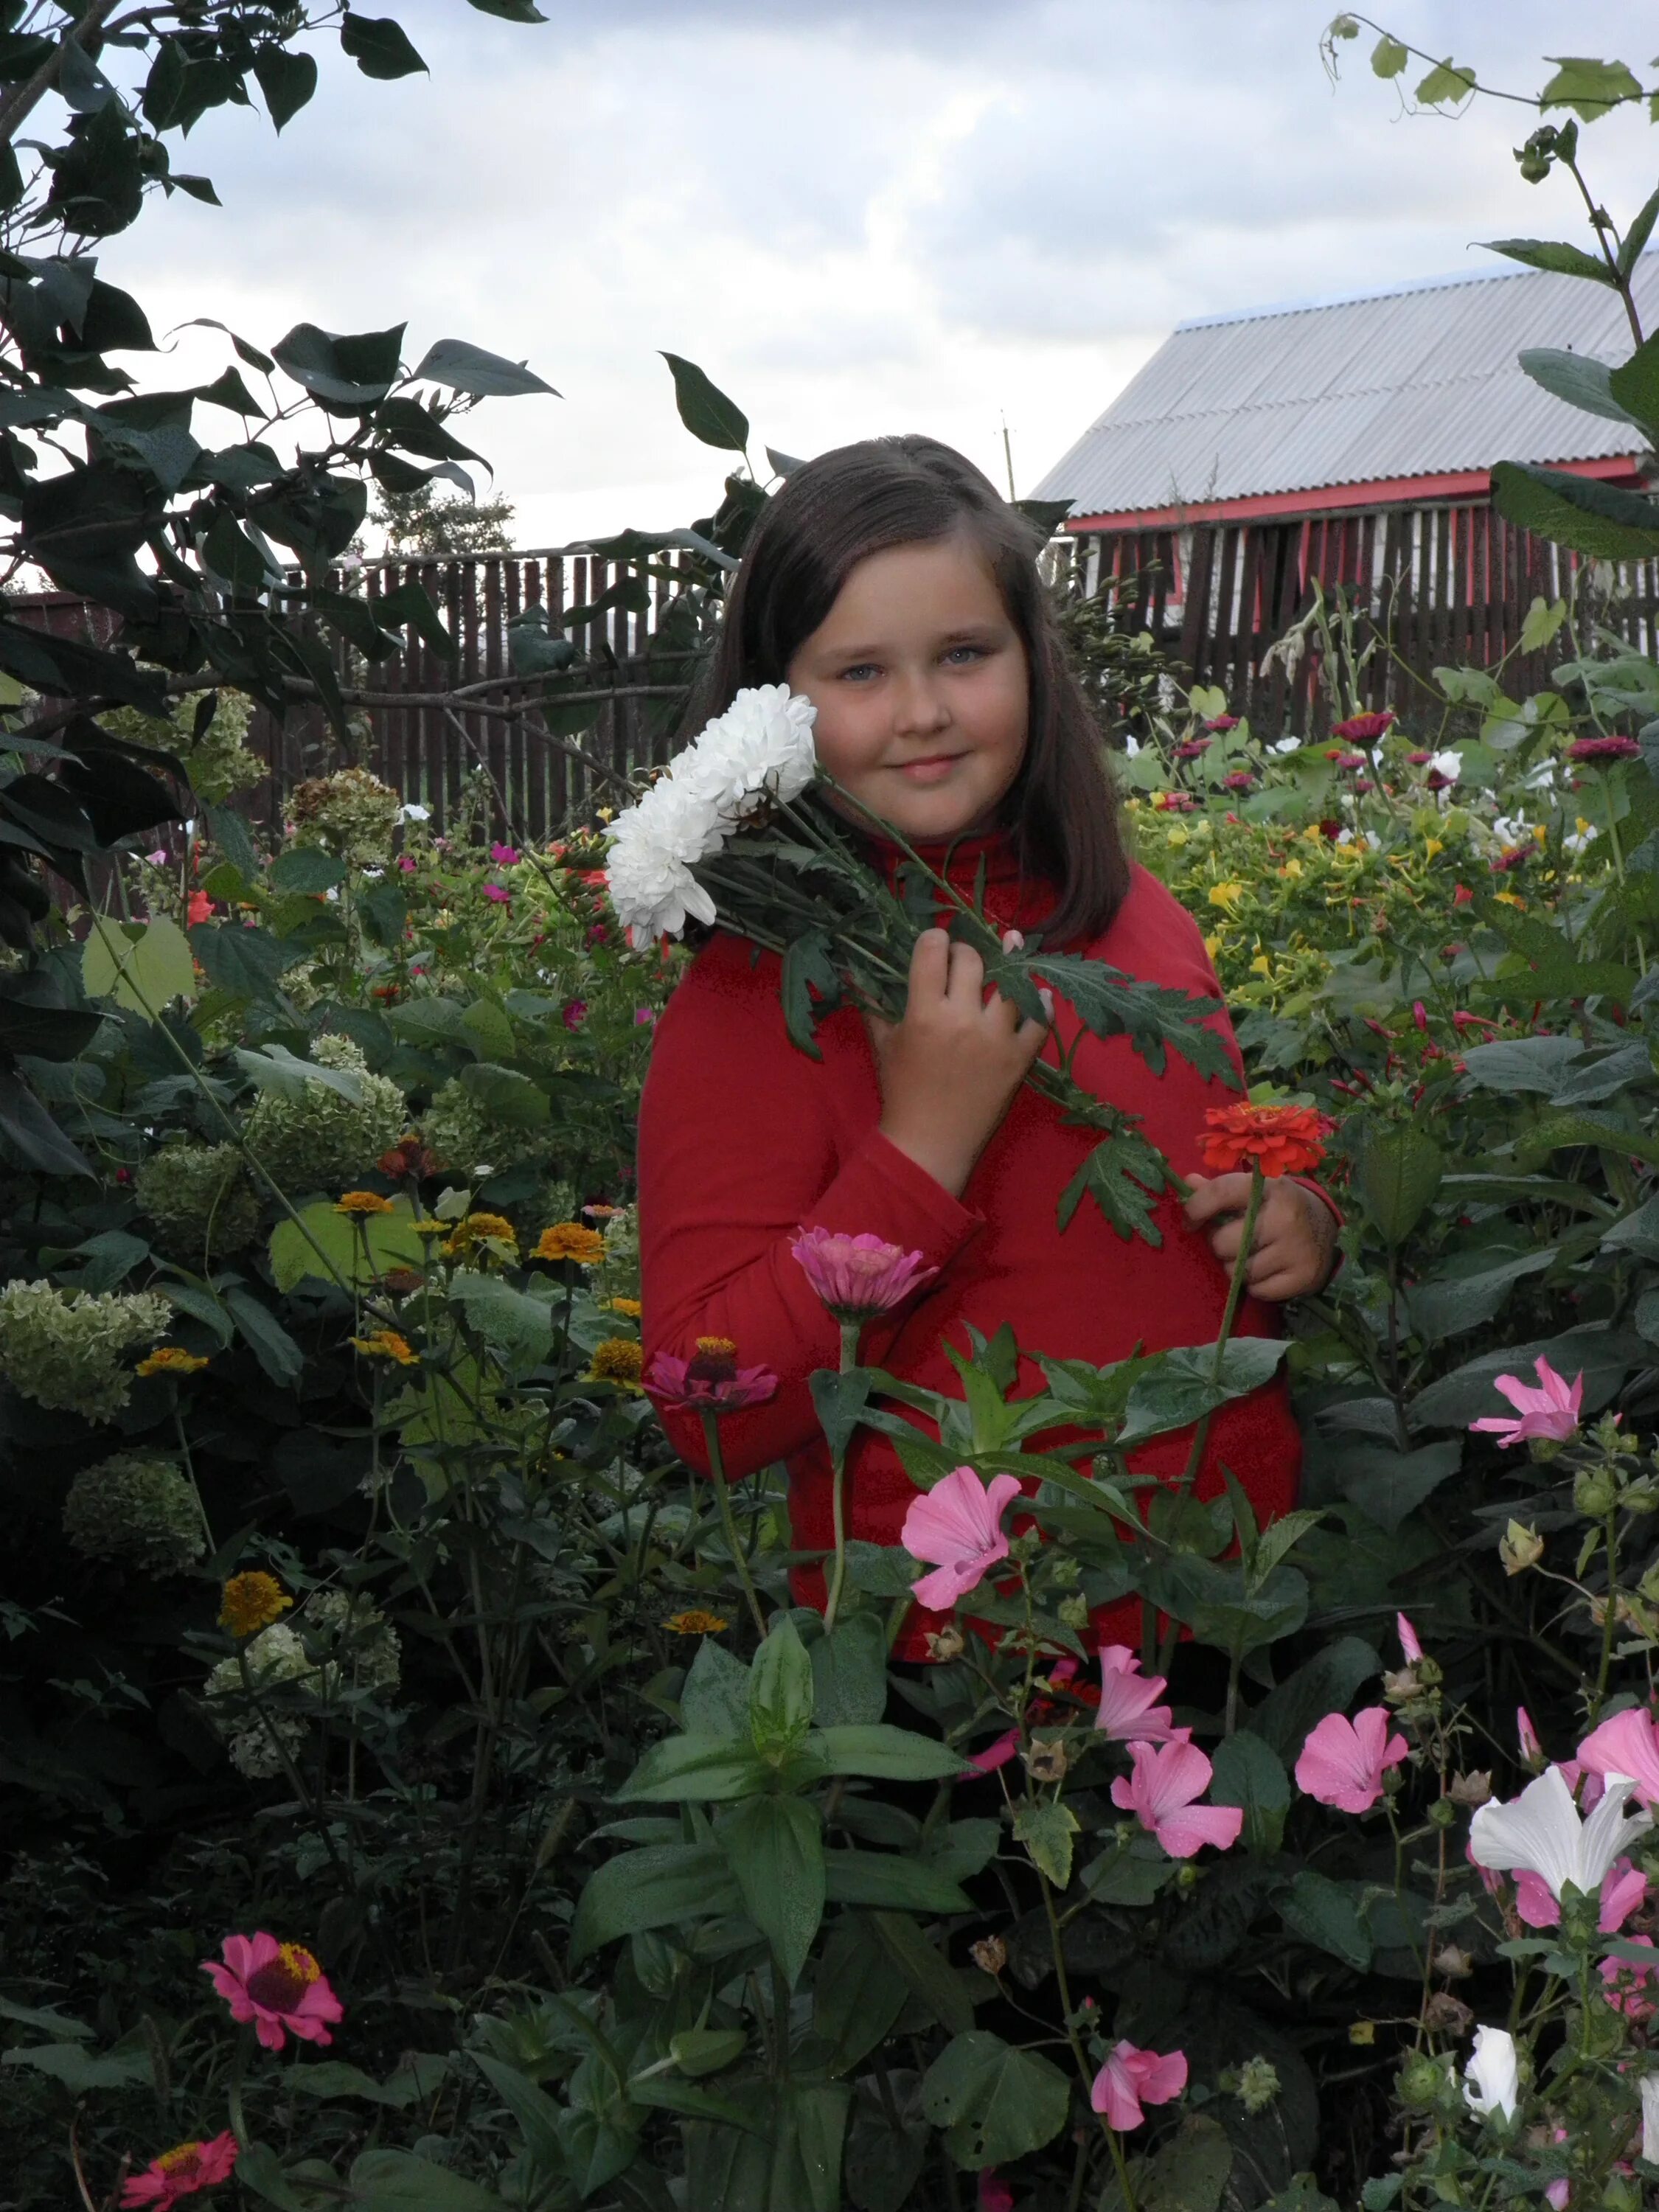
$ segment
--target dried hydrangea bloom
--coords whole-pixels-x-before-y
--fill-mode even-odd
[[[447,1081],[438,1089],[420,1125],[421,1139],[441,1167],[471,1177],[488,1169],[496,1171],[548,1157],[554,1146],[556,1133],[550,1121],[538,1127],[512,1127],[490,1112],[459,1076]]]
[[[202,1556],[207,1547],[200,1507],[191,1483],[176,1462],[156,1455],[126,1450],[78,1472],[70,1486],[62,1514],[64,1533],[74,1547],[87,1556],[119,1561],[158,1573],[183,1571]]]
[[[150,1224],[151,1243],[169,1255],[197,1262],[228,1255],[245,1249],[257,1235],[259,1224],[259,1203],[247,1182],[240,1153],[232,1143],[209,1146],[188,1140],[165,1146],[140,1165],[134,1176],[134,1196]]]
[[[324,1035],[312,1041],[311,1058],[318,1066],[356,1077],[356,1097],[349,1097],[319,1080],[307,1080],[297,1097],[267,1090],[255,1101],[244,1125],[243,1137],[267,1172],[289,1194],[314,1190],[337,1192],[368,1171],[401,1136],[407,1121],[407,1106],[401,1090],[390,1079],[370,1073],[362,1052],[349,1038]]]
[[[158,1293],[96,1293],[66,1291],[44,1279],[30,1281],[15,1280],[0,1288],[0,1373],[18,1393],[46,1408],[73,1411],[89,1421],[110,1421],[127,1405],[132,1388],[130,1352],[164,1334],[173,1320],[173,1307]]]

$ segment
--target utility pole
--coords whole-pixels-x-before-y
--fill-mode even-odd
[[[1005,451],[1005,459],[1008,489],[1008,498],[1012,504],[1016,499],[1015,480],[1012,458],[1011,439],[1005,412],[1001,418],[1002,437]]]

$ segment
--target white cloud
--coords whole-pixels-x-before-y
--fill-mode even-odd
[[[223,110],[202,123],[174,159],[216,179],[224,212],[175,197],[106,251],[106,273],[139,293],[157,326],[210,313],[266,344],[300,319],[341,331],[410,320],[410,354],[452,334],[530,361],[565,397],[487,404],[467,429],[519,506],[520,541],[547,544],[635,523],[661,527],[711,508],[726,462],[680,430],[659,349],[696,359],[750,414],[757,441],[802,454],[875,432],[921,428],[956,442],[1000,479],[1005,410],[1022,489],[1042,473],[1183,316],[1371,286],[1483,262],[1470,240],[1511,234],[1578,234],[1571,186],[1522,185],[1510,155],[1525,112],[1480,104],[1464,118],[1407,118],[1365,64],[1369,40],[1343,47],[1344,81],[1332,91],[1316,53],[1324,0],[799,0],[785,12],[766,0],[543,0],[553,21],[538,30],[504,24],[452,0],[388,0],[431,64],[431,76],[376,85],[326,52],[319,99],[277,138],[257,113]],[[1521,89],[1542,82],[1539,54],[1563,40],[1554,0],[1473,10],[1451,0],[1403,0],[1388,19],[1434,55],[1449,52]],[[1652,132],[1622,116],[1585,135],[1592,173],[1609,204],[1627,212],[1649,189]],[[1623,0],[1580,0],[1571,41],[1580,52],[1617,52],[1632,27]],[[214,372],[222,342],[196,332],[159,368],[167,382]]]

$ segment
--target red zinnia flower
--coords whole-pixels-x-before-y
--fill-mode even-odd
[[[1224,779],[1225,788],[1237,791],[1247,791],[1254,788],[1255,778],[1249,771],[1238,770],[1231,773]]]
[[[274,2052],[283,2049],[287,2031],[301,2039],[325,2045],[332,2041],[327,2024],[342,2021],[344,2012],[315,1958],[301,1945],[283,1943],[262,1930],[251,1938],[234,1934],[222,1940],[223,1963],[201,1962],[220,1995],[228,2001],[234,2021],[255,2022],[258,2041]]]
[[[1205,726],[1207,732],[1224,733],[1239,726],[1240,718],[1224,714],[1206,720]]]
[[[1170,811],[1182,812],[1194,811],[1198,802],[1190,793],[1176,791],[1164,791],[1154,794],[1152,804],[1156,811]]]
[[[1328,753],[1327,757],[1333,760],[1335,766],[1343,770],[1350,772],[1366,767],[1365,757],[1362,754],[1350,751]]]
[[[695,1355],[688,1361],[659,1352],[645,1380],[647,1391],[664,1401],[668,1410],[724,1413],[765,1402],[774,1395],[778,1387],[777,1376],[761,1366],[741,1370],[736,1364],[736,1346],[730,1340],[713,1336],[698,1338]]]
[[[1434,756],[1431,750],[1414,750],[1407,754],[1407,763],[1414,767],[1422,767],[1429,764],[1433,760]]]
[[[1583,763],[1599,763],[1638,757],[1643,750],[1637,740],[1627,736],[1613,735],[1579,738],[1568,746],[1566,757],[1571,761]]]
[[[227,2130],[210,2140],[185,2142],[155,2159],[140,2172],[131,2175],[125,2183],[120,2201],[123,2208],[149,2207],[166,2212],[180,2199],[228,2179],[235,2165],[239,2149],[234,2134]]]
[[[1453,902],[1455,907],[1462,907],[1473,902],[1474,892],[1468,887],[1460,883],[1455,886]]]
[[[1332,735],[1350,743],[1368,745],[1376,744],[1390,728],[1396,718],[1392,711],[1363,713],[1333,726]]]
[[[1207,1131],[1201,1139],[1205,1164],[1212,1172],[1226,1172],[1258,1163],[1267,1178],[1309,1171],[1323,1158],[1323,1140],[1335,1125],[1313,1108],[1241,1102],[1206,1111]]]
[[[1199,758],[1208,750],[1211,741],[1208,737],[1187,740],[1177,744],[1174,749],[1174,757],[1177,761],[1185,762]]]

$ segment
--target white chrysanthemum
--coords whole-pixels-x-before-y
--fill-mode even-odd
[[[689,916],[712,924],[716,912],[713,899],[692,872],[696,863],[712,856],[762,801],[788,803],[807,787],[817,770],[811,732],[817,711],[811,702],[779,685],[747,689],[676,758],[670,769],[614,826],[607,858],[608,890],[617,919],[640,939],[682,933]]]

